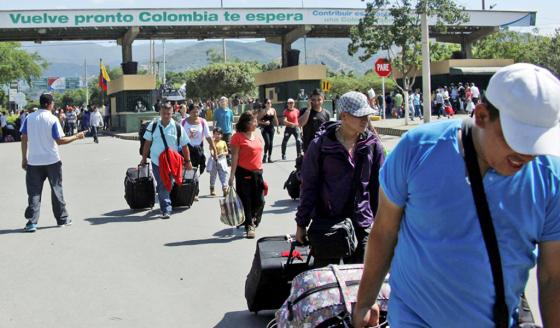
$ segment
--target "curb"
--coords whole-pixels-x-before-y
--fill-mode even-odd
[[[388,135],[393,136],[400,137],[409,130],[383,127],[375,127],[376,130],[379,134],[384,135]]]
[[[137,135],[123,135],[119,133],[110,131],[103,131],[103,134],[109,136],[114,137],[119,139],[128,140],[132,140],[137,141],[139,140]]]

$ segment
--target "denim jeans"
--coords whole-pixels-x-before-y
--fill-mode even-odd
[[[282,150],[282,155],[285,156],[286,152],[287,143],[290,137],[293,135],[296,141],[296,145],[297,155],[298,158],[301,154],[301,136],[300,129],[295,127],[286,127],[285,130],[281,148]]]
[[[171,214],[172,208],[170,197],[170,193],[165,187],[162,182],[161,177],[159,171],[159,166],[152,162],[152,169],[157,185],[157,192],[160,208],[162,214]]]

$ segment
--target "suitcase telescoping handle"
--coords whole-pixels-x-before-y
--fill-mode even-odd
[[[143,164],[139,164],[137,168],[138,168],[137,173],[137,178],[140,179],[140,172],[141,168],[150,165],[147,163]],[[147,177],[151,176],[150,175],[149,173],[149,169],[148,167]]]

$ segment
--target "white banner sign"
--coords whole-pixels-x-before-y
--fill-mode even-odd
[[[81,10],[35,10],[13,11],[0,11],[0,28],[15,28],[98,27],[141,26],[178,26],[275,25],[356,25],[365,13],[365,9],[320,9],[302,8],[298,9],[288,8],[259,8],[257,9],[103,9]],[[527,26],[534,25],[534,13],[526,12],[466,11],[471,19],[463,26],[500,26],[513,24]],[[387,25],[393,23],[387,11],[378,11],[378,25]]]

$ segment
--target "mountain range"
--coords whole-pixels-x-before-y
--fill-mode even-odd
[[[31,52],[36,52],[50,64],[43,73],[44,77],[60,76],[69,77],[78,77],[84,75],[84,59],[87,63],[87,70],[88,76],[97,75],[99,70],[99,60],[102,59],[104,64],[111,68],[119,66],[121,62],[121,47],[114,42],[105,41],[95,42],[78,41],[80,42],[50,42],[41,44],[27,43],[21,44],[25,50]],[[305,63],[305,56],[308,64],[324,64],[332,71],[354,72],[362,75],[373,66],[374,57],[363,63],[359,61],[358,56],[348,56],[347,49],[349,39],[320,38],[315,39],[309,38],[307,42],[307,57],[304,50],[304,40],[300,39],[293,44],[291,48],[300,50],[300,64]],[[182,71],[196,69],[209,64],[207,50],[214,49],[217,54],[222,55],[222,41],[167,41],[166,46],[166,70],[171,71]],[[226,40],[226,58],[236,58],[243,61],[256,61],[260,63],[280,62],[281,54],[281,46],[263,41],[238,41]],[[144,41],[133,45],[133,59],[139,63],[139,67],[147,67],[149,60],[149,43]],[[156,59],[162,71],[163,54],[162,41],[156,41]]]

